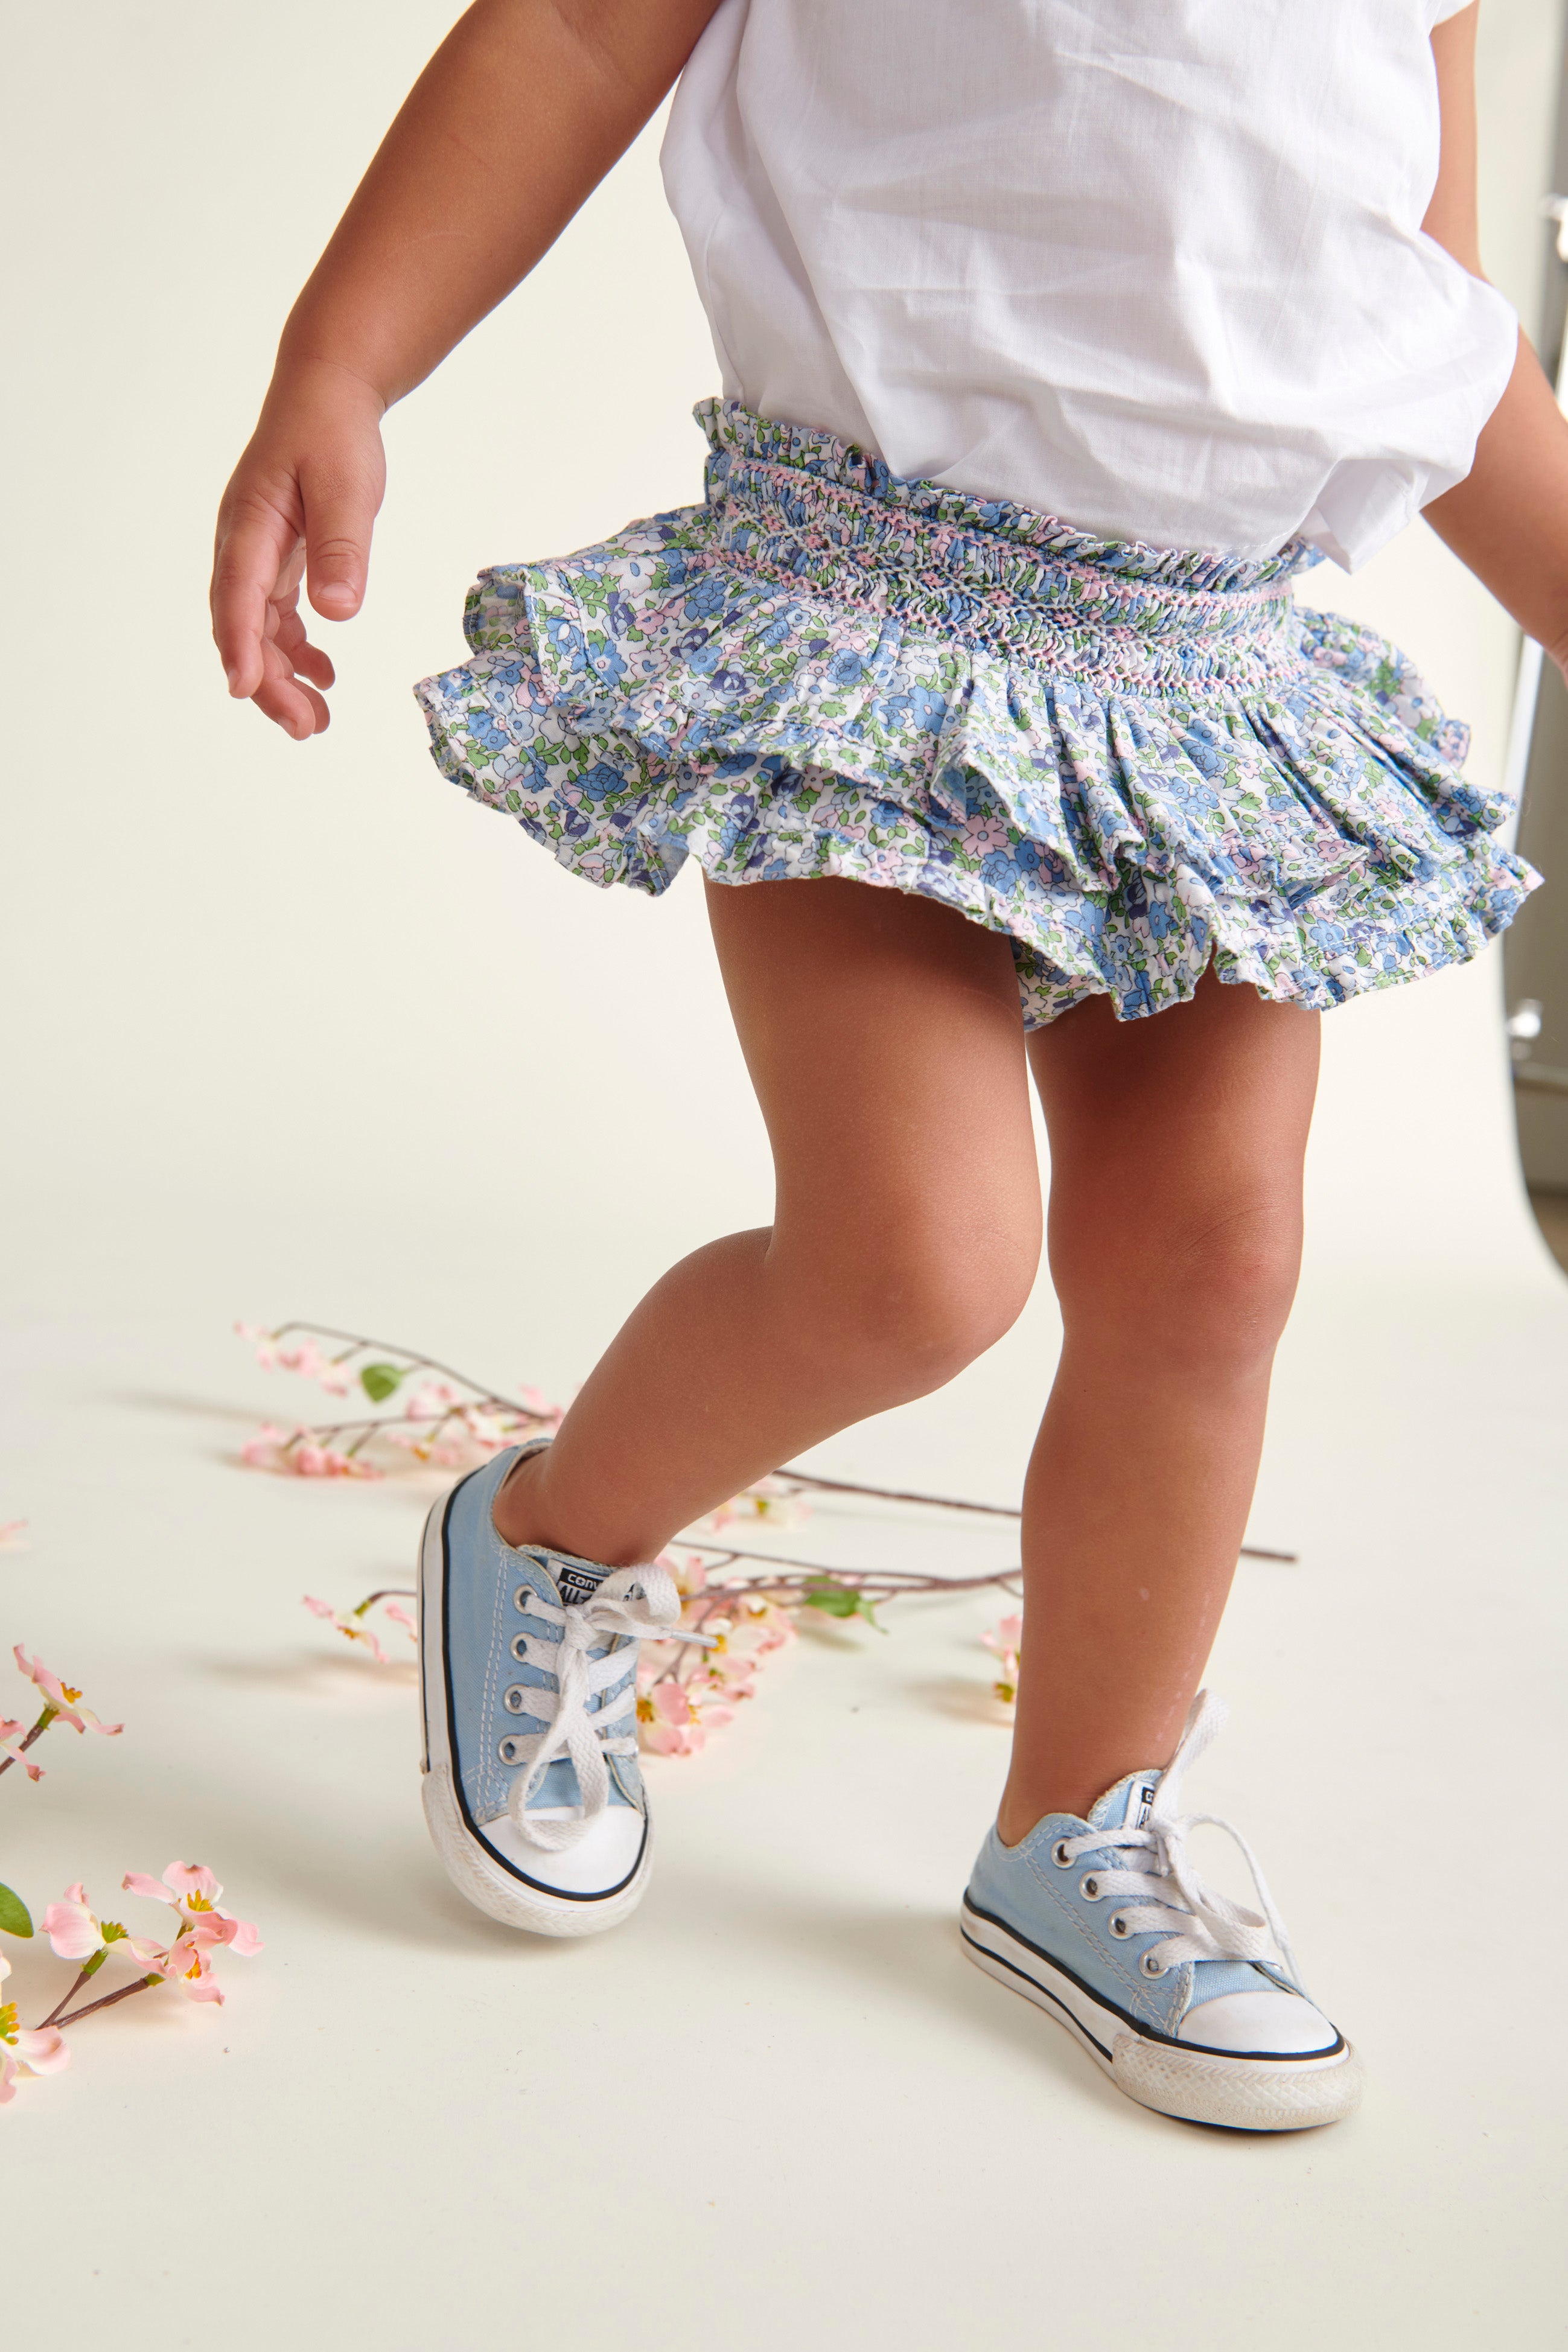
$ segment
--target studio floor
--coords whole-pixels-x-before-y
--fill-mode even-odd
[[[290,1402],[225,1328],[239,1280],[291,1310],[344,1278],[318,1239],[198,1215],[139,1224],[143,1255],[117,1307],[107,1269],[119,1237],[35,1206],[35,1251],[5,1338],[0,1494],[29,1520],[28,1549],[0,1555],[6,1625],[127,1726],[116,1741],[50,1734],[43,1784],[0,1789],[8,1876],[40,1901],[79,1874],[107,1911],[122,1871],[205,1860],[267,1939],[258,1958],[224,1962],[228,2005],[205,2014],[160,1992],[77,2029],[69,2073],[24,2084],[6,2116],[13,2278],[32,2312],[68,2291],[72,2329],[132,2346],[421,2345],[496,2333],[574,2344],[609,2329],[651,2347],[948,2347],[1001,2329],[1047,2341],[1157,2314],[1163,2340],[1185,2348],[1543,2346],[1559,2340],[1560,2047],[1503,2018],[1489,1993],[1502,1950],[1561,1948],[1562,1893],[1532,1861],[1558,1843],[1568,1286],[1531,1239],[1521,1197],[1508,1287],[1435,1282],[1425,1297],[1313,1278],[1285,1350],[1254,1538],[1300,1559],[1245,1563],[1211,1675],[1235,1713],[1192,1798],[1238,1821],[1260,1850],[1318,1993],[1365,2053],[1363,2111],[1336,2130],[1270,2140],[1188,2128],[1128,2107],[1058,2032],[961,1958],[953,1906],[999,1786],[1006,1738],[980,1640],[994,1601],[906,1603],[886,1633],[826,1625],[800,1640],[702,1757],[650,1763],[661,1857],[647,1904],[626,1930],[584,1946],[518,1938],[468,1910],[441,1878],[419,1814],[411,1670],[377,1671],[300,1609],[305,1591],[344,1603],[405,1571],[428,1491],[419,1479],[354,1488],[272,1478],[237,1466],[238,1444]],[[820,1458],[848,1474],[1005,1496],[1054,1334],[1044,1299],[1016,1334],[945,1398],[858,1432]],[[790,1540],[830,1559],[1001,1565],[1009,1543],[856,1507],[821,1509]],[[483,1280],[458,1247],[442,1268],[463,1314],[385,1234],[358,1246],[383,1271],[385,1337],[438,1336],[484,1358]],[[545,1354],[573,1325],[571,1285],[542,1261],[521,1284]],[[63,1969],[11,1943],[25,2016]],[[1436,987],[1479,1002],[1485,971]],[[1395,1034],[1397,999],[1361,1025]]]

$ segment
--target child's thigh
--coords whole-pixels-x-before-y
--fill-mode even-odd
[[[948,1231],[954,1244],[1004,1226],[1019,1242],[1038,1241],[1039,1193],[1018,988],[1009,942],[945,908],[918,897],[841,879],[708,885],[712,933],[740,1041],[774,1150],[780,1221],[846,1224],[899,1220],[923,1232]]]
[[[1197,1250],[1249,1234],[1290,1256],[1299,1239],[1302,1171],[1319,1068],[1319,1016],[1263,1000],[1251,987],[1224,984],[1206,973],[1191,1003],[1135,1022],[1119,1023],[1104,997],[1080,1006],[1030,1038],[1030,1058],[1046,1116],[1051,1155],[1052,1263],[1075,1244],[1084,1252],[1114,1251],[1131,1272],[1161,1253]]]

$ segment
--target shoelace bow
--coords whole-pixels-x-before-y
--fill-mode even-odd
[[[533,1747],[527,1772],[511,1781],[507,1810],[520,1834],[540,1850],[561,1853],[577,1843],[607,1806],[611,1783],[607,1759],[634,1755],[637,1750],[635,1684],[627,1697],[631,1714],[615,1717],[626,1729],[613,1729],[603,1710],[591,1712],[590,1704],[621,1679],[629,1663],[620,1640],[666,1639],[679,1623],[681,1599],[668,1570],[653,1566],[617,1570],[584,1601],[563,1606],[531,1591],[527,1612],[560,1628],[560,1641],[522,1634],[526,1662],[552,1675],[558,1690],[527,1687],[527,1712],[549,1722],[539,1734],[512,1736],[517,1748]],[[526,1810],[552,1762],[569,1757],[584,1800],[580,1818],[542,1820]],[[685,1638],[708,1647],[710,1637],[689,1633]],[[606,1654],[595,1659],[589,1653],[607,1643]]]
[[[1106,1896],[1125,1898],[1117,1906],[1128,1935],[1156,1934],[1163,1940],[1147,1950],[1142,1966],[1154,1975],[1183,1960],[1262,1961],[1280,1966],[1298,1990],[1301,1982],[1289,1940],[1256,1857],[1242,1833],[1225,1818],[1200,1812],[1177,1817],[1176,1808],[1182,1780],[1223,1728],[1228,1712],[1219,1696],[1205,1690],[1194,1699],[1174,1754],[1162,1777],[1149,1819],[1142,1826],[1096,1831],[1059,1843],[1057,1850],[1068,1862],[1104,1849],[1146,1852],[1152,1858],[1150,1867],[1103,1870],[1093,1874]],[[1221,1829],[1234,1839],[1247,1864],[1262,1910],[1262,1916],[1206,1885],[1187,1853],[1188,1832],[1205,1824]]]

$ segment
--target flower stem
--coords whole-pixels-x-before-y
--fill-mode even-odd
[[[399,1346],[295,1318],[276,1327],[273,1339],[296,1330],[342,1343],[344,1352],[334,1360],[341,1362],[358,1351],[372,1350],[403,1360],[409,1371],[417,1370],[438,1374],[467,1389],[479,1407],[496,1409],[536,1428],[546,1425],[549,1417],[491,1390],[449,1365]],[[796,1489],[863,1496],[871,1499],[1016,1520],[1021,1517],[1020,1508],[838,1479],[786,1466],[775,1475]],[[284,1452],[305,1433],[316,1439],[361,1432],[348,1449],[354,1454],[378,1431],[412,1424],[407,1414],[313,1425],[309,1432],[299,1430],[284,1445]],[[1243,1545],[1239,1556],[1293,1564],[1300,1555],[1277,1549]],[[460,1416],[463,1408],[451,1408],[435,1427],[437,1437],[450,1419]],[[759,1559],[765,1555],[739,1554]]]
[[[829,1478],[785,1466],[776,1475],[800,1488],[857,1496],[940,1509],[1016,1519],[1022,1517],[1019,1507],[994,1505],[919,1492],[901,1490]],[[1289,1551],[1245,1545],[1240,1548],[1240,1557],[1298,1564],[1300,1555]]]
[[[84,1968],[49,2014],[39,2021],[39,2030],[55,2025],[70,2001],[89,1979],[93,1971],[90,1968]]]
[[[499,1405],[527,1419],[536,1419],[523,1405],[488,1390],[467,1375],[444,1363],[396,1345],[293,1318],[277,1327],[271,1336],[275,1339],[298,1329],[321,1338],[346,1342],[349,1351],[374,1349],[385,1356],[405,1358],[409,1370],[421,1370],[438,1373],[459,1383],[483,1401]]]
[[[0,1761],[0,1774],[4,1773],[27,1750],[56,1718],[58,1710],[47,1705],[39,1717],[17,1745],[16,1751]]]
[[[115,2004],[144,1990],[151,1988],[164,1980],[153,1971],[110,1994],[100,1998],[78,2010],[64,2015],[57,2013],[49,2021],[60,2028],[74,2024],[96,2011]]]

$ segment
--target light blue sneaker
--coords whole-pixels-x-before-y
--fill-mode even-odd
[[[541,1547],[510,1547],[493,1526],[494,1498],[514,1465],[546,1441],[506,1451],[458,1484],[429,1513],[422,1542],[419,1577],[426,1820],[454,1885],[479,1908],[503,1923],[541,1934],[578,1937],[615,1926],[636,1907],[647,1887],[652,1860],[647,1800],[637,1758],[637,1674],[639,1636],[664,1637],[679,1621],[681,1602],[667,1570],[650,1567],[615,1570]]]
[[[1224,1703],[1205,1691],[1196,1701],[1168,1767],[1128,1775],[1095,1803],[1087,1819],[1049,1814],[1011,1849],[991,1830],[964,1896],[961,1926],[967,1954],[987,1973],[1037,2003],[1073,2034],[1120,2090],[1142,2105],[1177,2117],[1240,2129],[1279,2131],[1331,2123],[1352,2111],[1362,2095],[1361,2062],[1338,2031],[1304,1996],[1288,1941],[1252,1853],[1231,1825],[1212,1815],[1176,1815],[1182,1777],[1224,1725]],[[1188,1831],[1205,1822],[1229,1831],[1245,1853],[1266,1916],[1261,1917],[1205,1885],[1185,1853]]]

